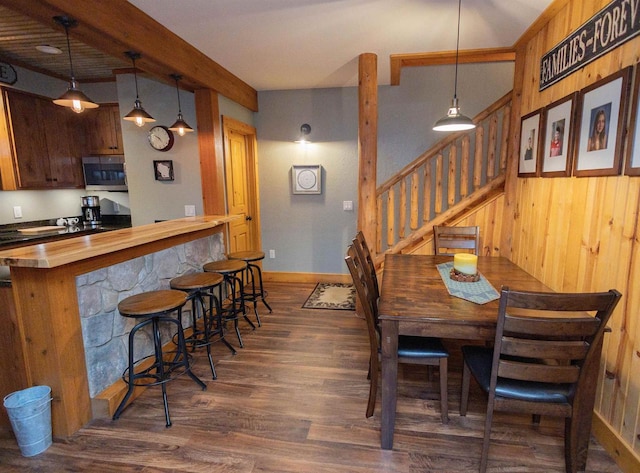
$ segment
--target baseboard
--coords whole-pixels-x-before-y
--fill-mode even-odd
[[[636,472],[640,471],[640,457],[632,449],[611,427],[597,412],[593,414],[592,433],[607,452],[616,462],[623,472]]]
[[[320,282],[341,283],[351,283],[351,276],[347,274],[317,273],[278,272],[265,272],[263,274],[263,281],[268,282],[305,283],[316,283]]]

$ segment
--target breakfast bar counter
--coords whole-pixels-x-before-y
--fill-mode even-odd
[[[87,319],[80,309],[79,295],[83,281],[98,279],[95,274],[109,273],[123,264],[137,286],[120,289],[139,292],[151,284],[148,279],[139,283],[137,273],[152,273],[159,285],[157,273],[163,271],[170,277],[174,262],[188,270],[200,264],[199,259],[185,265],[184,254],[198,253],[200,260],[206,253],[200,249],[215,246],[215,253],[224,255],[224,238],[226,223],[238,217],[225,215],[189,217],[146,225],[0,251],[0,265],[10,266],[15,310],[1,325],[5,334],[0,348],[1,394],[35,385],[49,385],[52,390],[52,418],[53,436],[59,438],[69,436],[92,419],[92,404],[85,350],[83,326]],[[125,267],[130,261],[150,257],[159,255],[154,261],[144,260],[132,269]],[[148,270],[148,266],[157,260],[158,269]],[[183,250],[185,245],[196,245],[194,249]],[[95,330],[85,328],[84,332],[89,333]],[[114,292],[116,298],[123,294]]]

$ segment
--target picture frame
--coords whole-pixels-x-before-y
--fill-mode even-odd
[[[577,177],[612,176],[620,174],[622,162],[622,148],[625,128],[626,108],[631,67],[627,67],[581,90],[579,96],[578,128],[573,163],[573,175]]]
[[[321,165],[293,165],[291,171],[291,188],[292,194],[322,194],[322,170]]]
[[[160,181],[174,181],[174,171],[173,164],[172,160],[153,160],[155,180]]]
[[[571,173],[571,160],[573,153],[575,111],[578,94],[573,93],[545,107],[543,119],[544,127],[543,133],[542,160],[540,172],[541,177],[569,177]]]
[[[541,146],[540,131],[542,127],[542,108],[521,117],[519,158],[518,177],[537,177],[539,174],[539,151]]]
[[[625,165],[624,174],[630,176],[640,176],[640,121],[637,116],[640,111],[640,67],[636,67],[631,105],[631,115],[629,123],[629,133],[627,137],[627,143],[625,155]]]

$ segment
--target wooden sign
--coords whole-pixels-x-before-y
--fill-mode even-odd
[[[10,85],[14,84],[17,80],[17,74],[15,70],[11,65],[6,63],[0,62],[0,82],[5,83]]]
[[[540,67],[540,81],[539,90],[541,91],[601,56],[636,36],[640,33],[640,0],[613,0],[586,22],[542,57]]]

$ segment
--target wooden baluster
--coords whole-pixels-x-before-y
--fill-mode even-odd
[[[454,142],[450,148],[449,152],[448,179],[448,207],[452,207],[456,202],[456,182],[457,178],[456,174],[457,170],[457,146]]]
[[[460,176],[460,198],[462,199],[468,195],[469,183],[469,171],[470,149],[470,140],[469,135],[465,135],[462,139],[461,146],[461,153]]]
[[[407,205],[407,194],[406,183],[407,179],[406,177],[401,180],[400,185],[400,193],[399,214],[399,218],[398,239],[403,239],[406,235],[406,227]]]
[[[503,110],[502,123],[502,138],[500,158],[500,165],[499,170],[501,175],[506,170],[508,150],[508,140],[510,128],[510,119],[511,109],[510,105],[506,105]]]
[[[393,246],[395,242],[394,234],[395,220],[395,192],[393,187],[388,190],[387,205],[387,246]]]
[[[439,215],[442,211],[443,193],[443,187],[442,183],[443,179],[443,157],[441,153],[439,153],[436,158],[436,183],[435,206],[435,215]]]
[[[420,181],[418,172],[417,170],[412,173],[411,178],[411,188],[410,211],[410,228],[412,231],[418,229],[418,219],[419,201],[418,203],[419,195],[419,181]]]
[[[429,161],[424,164],[423,195],[423,224],[431,220],[431,162]]]
[[[376,236],[375,247],[376,249],[375,254],[382,254],[382,211],[383,207],[382,198],[378,196],[376,206],[377,217],[376,222]]]
[[[497,118],[496,114],[493,114],[490,119],[489,130],[489,141],[487,155],[487,182],[491,181],[495,175],[496,150],[497,142]]]
[[[473,185],[474,191],[479,189],[482,185],[483,152],[484,144],[484,130],[483,125],[479,124],[476,128],[474,167]]]

